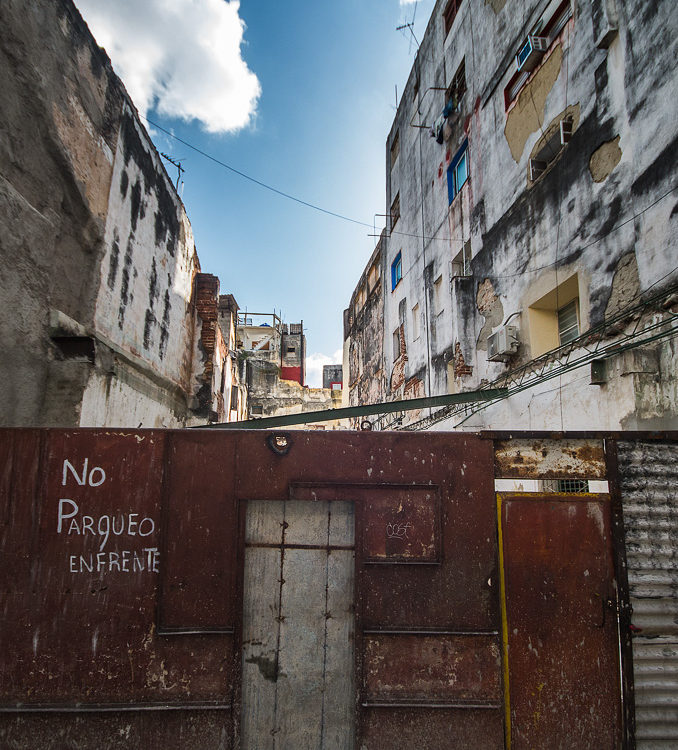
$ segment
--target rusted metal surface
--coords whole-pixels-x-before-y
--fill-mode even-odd
[[[500,440],[495,442],[495,476],[499,478],[543,479],[573,478],[594,479],[604,479],[606,475],[605,457],[602,440],[588,439],[570,439],[564,440],[539,438]]]
[[[380,481],[404,478],[404,471],[412,472],[408,480],[414,484],[422,480],[434,491],[402,503],[401,490],[389,492],[387,487],[370,492],[356,505],[357,593],[357,668],[360,687],[357,746],[366,748],[449,747],[456,735],[475,748],[500,748],[502,742],[485,729],[486,724],[502,726],[502,710],[496,701],[500,667],[496,660],[485,663],[487,670],[475,687],[472,704],[485,706],[485,724],[478,723],[472,705],[451,709],[453,688],[443,691],[445,666],[425,684],[426,659],[431,667],[434,649],[441,653],[452,645],[455,634],[474,632],[480,654],[489,652],[496,642],[499,623],[497,584],[497,560],[491,444],[470,436],[420,434],[422,442],[395,444],[388,452],[389,464],[378,472]],[[430,538],[432,513],[440,501],[440,551],[435,563],[397,554],[375,564],[373,553],[376,549],[388,550],[390,524],[418,524],[426,518],[425,538]],[[385,647],[388,640],[390,655],[376,671],[375,644]],[[459,696],[464,693],[464,681],[468,687],[473,680],[466,672],[459,679]],[[410,661],[408,648],[415,640],[419,651]],[[429,505],[428,518],[415,509]],[[458,657],[463,646],[454,641]],[[376,518],[370,516],[373,507],[379,510]],[[377,690],[378,685],[390,686],[390,690]],[[412,732],[415,726],[419,731],[416,741]],[[382,546],[376,547],[379,532]]]
[[[181,723],[184,729],[174,732],[176,747],[195,747],[195,737],[230,735],[230,709],[229,646],[222,636],[159,637],[155,624],[159,581],[163,459],[166,433],[155,431],[53,430],[0,431],[0,444],[11,468],[4,466],[2,508],[4,519],[0,550],[5,608],[0,627],[0,640],[13,648],[4,649],[0,677],[0,707],[3,712],[2,731],[18,747],[43,747],[36,738],[47,725],[64,732],[64,737],[81,735],[73,747],[102,747],[102,741],[86,743],[95,726],[125,726],[129,735],[142,737],[162,720],[146,718],[147,711],[214,709],[189,718],[165,720],[167,725]],[[83,714],[124,711],[126,718],[88,719]]]
[[[396,487],[363,491],[361,501],[363,517],[366,521],[362,529],[362,557],[367,562],[404,562],[413,561],[433,563],[440,561],[440,495],[436,486],[400,488]]]
[[[500,500],[505,578],[507,652],[512,750],[553,747],[574,749],[619,747],[621,740],[620,681],[618,669],[617,614],[610,523],[610,505],[608,497],[541,495],[526,496],[508,495]]]
[[[625,521],[628,578],[634,630],[632,641],[635,697],[636,745],[640,750],[664,747],[675,747],[678,742],[678,690],[676,679],[678,672],[678,537],[678,500],[675,489],[678,483],[677,442],[621,441],[617,442],[619,466],[619,484]]]
[[[472,708],[456,709],[433,706],[399,707],[394,720],[394,709],[389,707],[374,707],[369,710],[369,722],[365,722],[361,736],[362,746],[368,749],[379,748],[394,750],[410,750],[414,748],[429,750],[448,750],[452,748],[504,750],[502,715],[498,711]]]
[[[233,633],[239,620],[239,608],[236,598],[238,507],[234,497],[235,447],[232,441],[216,441],[209,434],[193,432],[187,433],[168,433],[166,440],[162,519],[162,551],[163,563],[160,567],[160,585],[158,607],[158,630],[162,633],[195,633],[216,632]]]
[[[0,721],[0,747],[15,750],[15,748],[62,750],[122,750],[155,748],[197,750],[229,747],[224,741],[227,731],[224,712],[211,710],[178,710],[174,711],[113,712],[63,713],[26,713],[3,717]]]
[[[469,434],[60,430],[0,430],[0,578],[6,598],[0,638],[14,647],[4,650],[0,675],[0,745],[21,748],[50,747],[50,731],[67,747],[256,748],[262,743],[240,734],[241,714],[255,701],[264,711],[266,690],[278,699],[278,713],[261,724],[296,735],[297,708],[317,705],[305,696],[304,666],[315,648],[314,684],[323,685],[319,707],[303,726],[320,726],[322,748],[354,742],[360,750],[463,747],[502,748],[505,717],[512,720],[516,747],[533,729],[536,706],[529,684],[520,703],[520,678],[544,667],[539,695],[550,700],[561,720],[542,721],[532,747],[559,747],[570,734],[584,747],[612,746],[589,733],[592,707],[606,732],[618,732],[618,706],[588,683],[618,684],[617,662],[608,658],[608,645],[617,648],[616,633],[608,633],[609,619],[600,621],[596,674],[580,668],[576,685],[565,678],[579,651],[590,658],[592,637],[575,639],[576,628],[591,627],[593,580],[612,581],[609,502],[550,498],[549,513],[541,516],[513,495],[510,517],[504,518],[508,615],[515,621],[510,664],[498,660],[501,635],[500,574],[493,441]],[[266,617],[280,638],[277,668],[270,669],[255,629]],[[576,448],[547,467],[576,459],[591,479],[598,457]],[[333,692],[354,698],[351,716],[340,718],[328,697]],[[537,664],[528,646],[540,638],[552,651]],[[504,717],[503,685],[511,685],[512,713]],[[333,720],[349,729],[349,741],[330,729]],[[274,607],[243,610],[258,598]],[[602,619],[607,591],[596,589]],[[582,584],[575,576],[582,564],[589,574]],[[558,593],[554,599],[543,589],[545,578]],[[561,700],[566,682],[575,696]],[[340,661],[354,649],[355,663]],[[339,606],[349,618],[334,617]]]
[[[502,696],[500,673],[501,661],[499,638],[489,638],[485,636],[430,633],[416,635],[405,632],[398,634],[370,633],[363,635],[364,655],[364,698],[369,705],[393,702],[417,703],[423,701],[434,701],[444,704],[482,703],[500,709]]]

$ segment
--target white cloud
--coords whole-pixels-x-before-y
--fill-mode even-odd
[[[241,49],[245,25],[239,15],[239,0],[106,0],[75,0],[99,45],[105,48],[136,106],[144,114],[153,107],[163,115],[201,122],[206,130],[213,133],[235,131],[248,125],[254,115],[260,91],[259,81],[242,58]]]
[[[342,364],[343,354],[342,349],[338,349],[334,354],[330,356],[320,353],[311,354],[306,357],[306,382],[309,387],[314,388],[322,388],[322,371],[324,365],[337,364]]]

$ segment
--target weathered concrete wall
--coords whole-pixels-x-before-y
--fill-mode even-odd
[[[178,396],[169,404],[166,398],[159,401],[152,390],[138,388],[121,402],[107,405],[107,391],[102,392],[102,375],[96,371],[87,387],[80,423],[83,427],[101,425],[102,415],[120,425],[130,425],[141,410],[151,419],[143,426],[177,426],[187,418],[189,406],[196,410],[196,417],[207,420],[213,411],[220,411],[211,402],[214,394],[211,362],[216,350],[212,340],[205,350],[204,334],[216,326],[216,290],[211,293],[211,316],[208,323],[201,318],[199,299],[197,316],[191,304],[199,266],[191,230],[184,208],[165,172],[158,155],[129,105],[123,106],[109,198],[94,325],[101,350],[107,345],[134,354],[140,365],[132,376],[135,380],[157,379]],[[125,379],[126,364],[117,359],[113,376]],[[195,366],[201,372],[192,374]]]
[[[291,414],[320,411],[340,408],[342,404],[342,392],[324,388],[308,388],[295,381],[280,378],[281,368],[268,361],[251,357],[246,360],[249,418],[281,416]],[[322,423],[312,423],[303,429],[333,429],[346,428],[348,424],[340,424],[339,419]]]
[[[343,388],[347,395],[345,406],[375,403],[384,400],[384,320],[383,316],[384,294],[386,274],[384,265],[383,234],[367,264],[350,302],[350,306],[344,313],[344,346],[345,352],[343,372]]]
[[[675,195],[678,82],[674,72],[678,41],[670,31],[678,26],[678,6],[671,2],[572,2],[573,16],[549,37],[550,47],[512,100],[506,93],[518,75],[514,56],[538,22],[550,23],[565,8],[556,1],[463,2],[447,37],[442,20],[445,0],[436,3],[386,144],[386,210],[399,201],[400,216],[385,235],[384,352],[390,351],[392,333],[403,325],[406,360],[386,358],[385,398],[400,397],[402,384],[416,377],[428,395],[473,389],[540,354],[549,337],[557,339],[556,310],[574,284],[581,332],[597,324],[647,290],[656,291],[678,278]],[[649,392],[635,379],[646,397],[628,394],[627,379],[606,387],[619,394],[600,400],[600,388],[570,389],[565,411],[577,415],[577,426],[614,427],[637,418]],[[516,419],[533,429],[549,428],[553,414],[533,402],[527,414],[523,395],[506,405],[478,412],[473,426],[514,427]],[[454,115],[447,119],[441,145],[422,126],[432,126],[443,110],[445,93],[463,61],[467,88]],[[487,339],[510,317],[521,341],[517,352],[505,362],[487,361]],[[448,169],[466,141],[469,178],[451,202],[448,196]],[[470,250],[470,269],[461,278],[451,264],[466,245]],[[391,290],[391,264],[402,253],[403,280]],[[422,313],[421,335],[415,337],[411,312],[417,304]],[[560,121],[570,120],[573,133],[561,149]],[[676,411],[668,387],[660,391],[667,398],[665,418]],[[663,344],[657,361],[671,361],[670,344]],[[530,160],[544,161],[543,173],[531,175]],[[391,165],[391,143],[399,138],[399,154]],[[547,317],[555,332],[541,330]],[[652,38],[652,55],[641,52]]]
[[[289,324],[289,333],[284,327],[281,342],[281,378],[294,381],[303,386],[305,385],[305,374],[306,340],[303,331],[303,320],[300,324]]]
[[[2,316],[0,328],[3,356],[0,365],[0,411],[4,424],[79,424],[79,400],[90,370],[89,362],[63,355],[50,338],[50,309],[59,310],[88,328],[94,321],[94,304],[98,288],[98,265],[102,254],[107,205],[123,92],[113,77],[106,55],[97,47],[76,11],[69,3],[51,2],[30,3],[8,0],[0,5],[0,75],[3,101],[0,110],[0,299],[7,314]]]
[[[219,326],[224,344],[224,361],[222,365],[223,389],[224,407],[227,413],[227,421],[239,421],[247,418],[247,388],[240,380],[237,346],[237,337],[238,305],[233,295],[220,295],[219,300]]]
[[[341,386],[343,377],[342,370],[342,365],[325,365],[323,368],[323,388],[331,388],[333,384],[337,384]]]
[[[11,0],[0,5],[0,76],[3,81],[3,105],[0,115],[0,302],[13,313],[0,322],[2,350],[0,409],[5,425],[56,425],[175,426],[226,414],[220,387],[226,347],[216,324],[217,292],[213,292],[208,308],[195,309],[194,296],[199,266],[189,222],[183,206],[119,79],[70,0],[23,2]]]

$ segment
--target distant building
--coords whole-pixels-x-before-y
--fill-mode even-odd
[[[237,343],[241,365],[241,379],[246,384],[250,419],[340,408],[341,404],[341,392],[327,388],[309,388],[305,386],[305,367],[306,343],[302,323],[286,325],[275,313],[257,313],[243,312],[238,318]],[[338,427],[334,424],[323,424],[321,428]],[[318,429],[319,425],[310,424],[310,428]]]
[[[342,365],[323,365],[323,388],[341,391],[342,389],[342,381],[343,377],[342,372]]]
[[[305,381],[306,340],[303,330],[303,321],[298,324],[283,325],[282,329],[281,348],[281,378],[285,380],[295,381],[304,387]]]
[[[439,0],[435,5],[386,142],[386,227],[345,312],[345,378],[351,405],[506,386],[509,396],[488,404],[404,413],[376,420],[375,427],[401,426],[422,429],[675,429],[678,425],[678,344],[676,340],[678,277],[678,215],[676,204],[678,98],[675,71],[678,13],[675,2],[541,0]],[[639,40],[653,40],[651,53],[639,54]]]
[[[0,303],[6,312],[0,323],[0,421],[3,425],[66,426],[174,427],[235,419],[247,410],[235,363],[233,323],[226,318],[237,308],[234,300],[219,296],[219,279],[201,271],[190,224],[183,205],[121,81],[70,0],[36,0],[30,3],[1,3],[0,8],[1,47],[13,53],[0,55],[0,75],[3,85],[0,115],[0,258],[3,272],[0,284]]]

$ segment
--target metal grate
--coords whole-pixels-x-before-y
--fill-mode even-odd
[[[675,488],[678,483],[678,464],[676,460],[677,444],[619,442],[619,472],[626,532],[626,546],[629,584],[634,626],[642,629],[633,637],[633,660],[636,706],[636,738],[638,750],[678,747],[678,499]]]
[[[578,479],[557,479],[555,480],[544,480],[544,491],[548,492],[563,493],[589,493],[589,485],[588,480]]]

